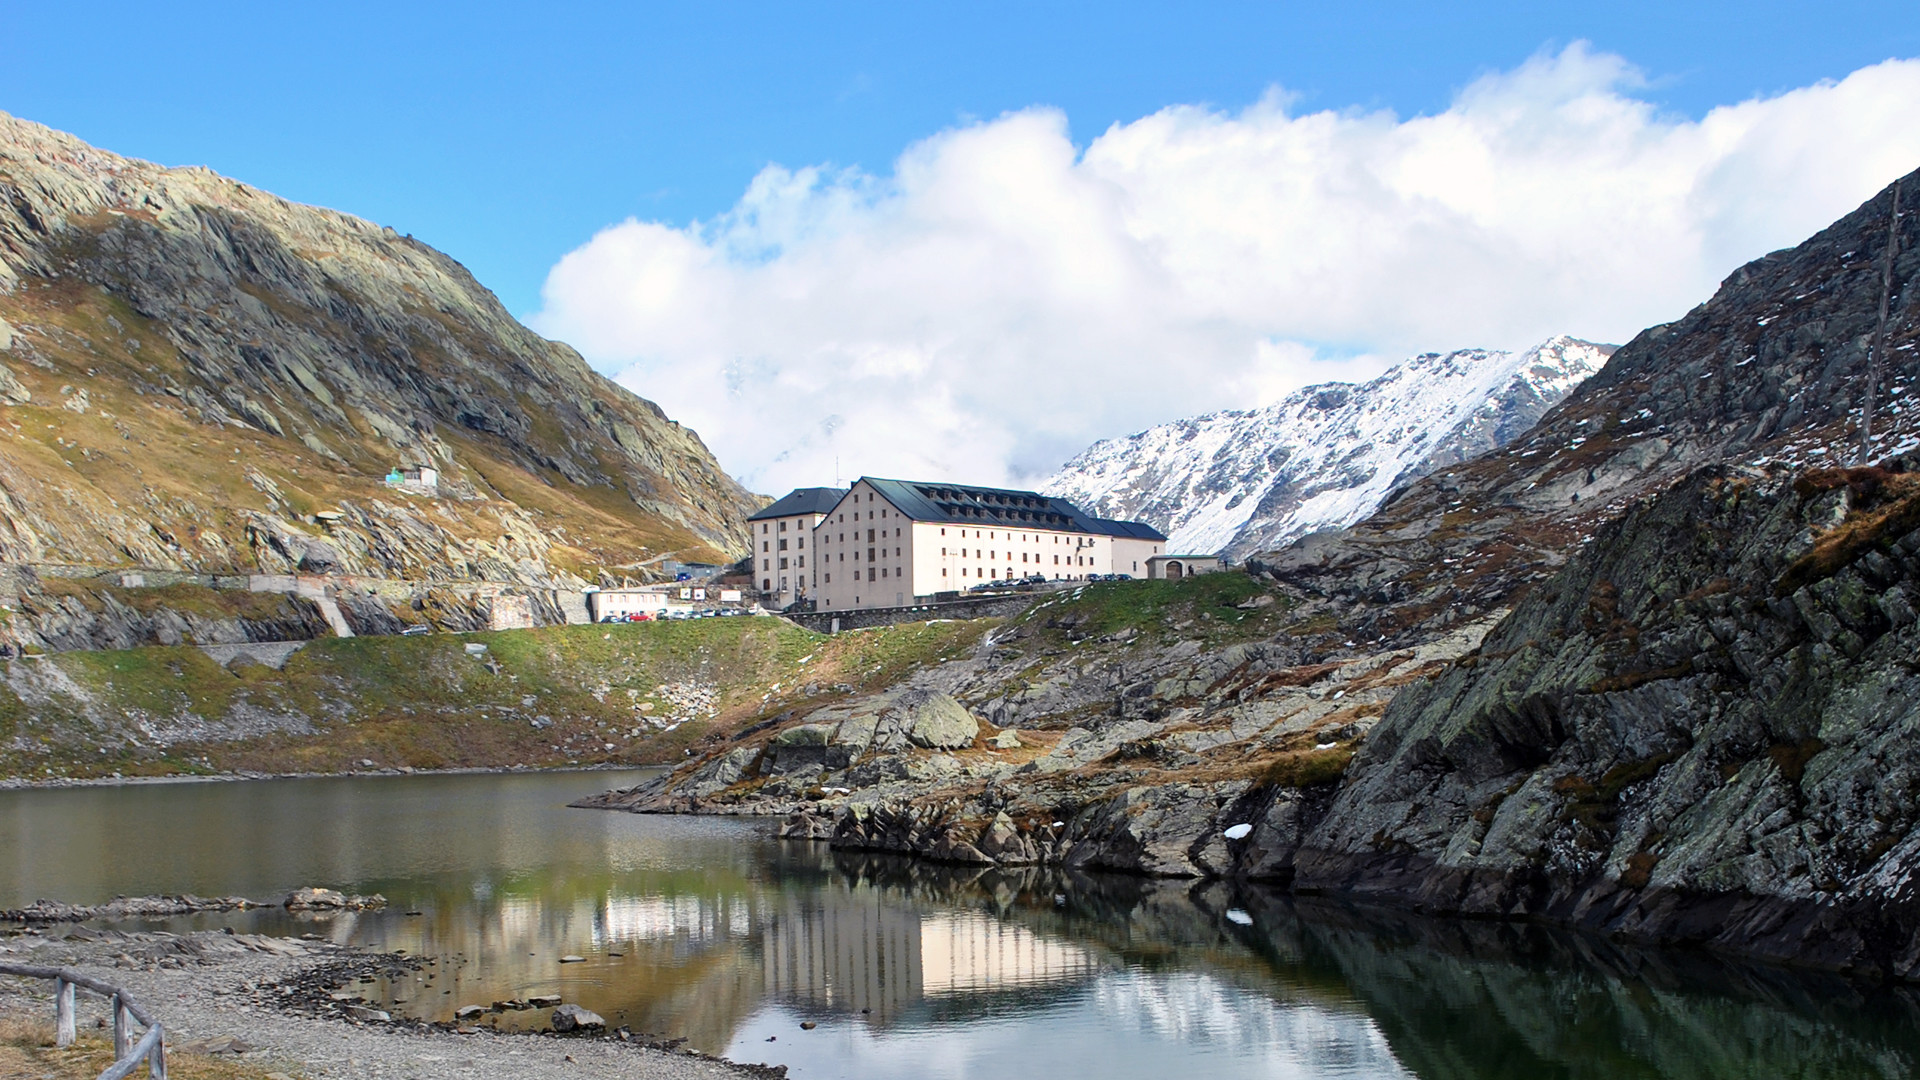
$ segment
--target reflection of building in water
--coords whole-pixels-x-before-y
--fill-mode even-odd
[[[923,998],[1001,992],[1087,979],[1100,967],[1092,954],[1071,945],[1046,939],[1025,928],[974,913],[919,914],[883,903],[880,898],[828,894],[779,912],[763,929],[762,944],[765,990],[771,996],[817,1005],[849,1009],[871,1009],[874,1021],[890,1020]]]
[[[657,941],[673,938],[686,938],[699,943],[711,942],[722,938],[747,936],[753,927],[752,906],[747,897],[738,895],[703,896],[695,895],[654,896],[641,897],[610,895],[604,902],[595,920],[594,934],[596,947],[615,942]]]
[[[1094,975],[1100,967],[1092,955],[1080,948],[1041,937],[1027,929],[975,913],[933,915],[922,920],[920,950],[924,995],[939,996],[1000,991],[1079,981]]]

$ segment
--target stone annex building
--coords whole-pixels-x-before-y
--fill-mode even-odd
[[[980,584],[1039,576],[1051,580],[1080,580],[1096,573],[1146,577],[1149,560],[1163,553],[1166,537],[1148,524],[1095,518],[1065,500],[1034,492],[862,477],[849,488],[799,488],[750,517],[758,581],[770,604],[779,608],[810,597],[823,610],[889,607],[932,602],[939,594],[959,592]]]

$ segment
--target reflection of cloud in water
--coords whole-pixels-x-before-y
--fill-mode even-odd
[[[610,895],[605,899],[595,920],[594,943],[597,947],[619,942],[652,942],[683,938],[702,943],[749,936],[754,924],[751,902],[745,897],[736,895],[706,896],[695,895],[643,896]]]
[[[1378,1027],[1365,1014],[1336,1012],[1317,1005],[1292,1004],[1232,987],[1211,976],[1189,973],[1150,974],[1131,971],[1096,982],[1089,1002],[1095,1011],[1117,1018],[1128,1018],[1157,1039],[1188,1044],[1211,1043],[1273,1053],[1280,1059],[1306,1066],[1308,1075],[1407,1076]]]

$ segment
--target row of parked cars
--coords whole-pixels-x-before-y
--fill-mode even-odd
[[[1052,581],[1043,575],[1034,574],[1021,578],[992,581],[973,586],[967,591],[972,592],[981,592],[1010,589],[1028,588],[1061,583]],[[1123,573],[1087,575],[1083,580],[1089,582],[1132,580],[1132,575]]]

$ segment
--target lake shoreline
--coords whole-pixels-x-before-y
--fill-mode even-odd
[[[384,1019],[385,1011],[365,1010],[362,1016],[335,1018],[312,1015],[307,975],[317,969],[378,963],[391,957],[371,950],[296,939],[210,932],[190,934],[93,932],[58,936],[27,930],[0,937],[0,956],[12,961],[74,967],[124,989],[148,1006],[167,1031],[169,1054],[227,1058],[262,1070],[290,1065],[309,1077],[362,1077],[376,1071],[401,1070],[417,1080],[451,1080],[481,1072],[538,1080],[590,1075],[641,1080],[719,1080],[742,1077],[771,1080],[786,1076],[786,1066],[743,1064],[689,1050],[648,1046],[643,1035],[522,1033]],[[53,1016],[51,983],[0,976],[0,1017],[42,1023]],[[83,1028],[105,1012],[104,1002],[84,995],[78,1005]]]
[[[482,766],[441,769],[390,768],[335,771],[271,773],[265,772],[247,772],[208,774],[173,774],[157,776],[83,777],[36,780],[17,777],[0,778],[0,791],[47,790],[74,788],[123,787],[338,778],[363,778],[442,777],[484,775],[542,775],[576,773],[633,772],[670,768],[665,764],[596,764],[592,765],[543,767],[527,766]]]

